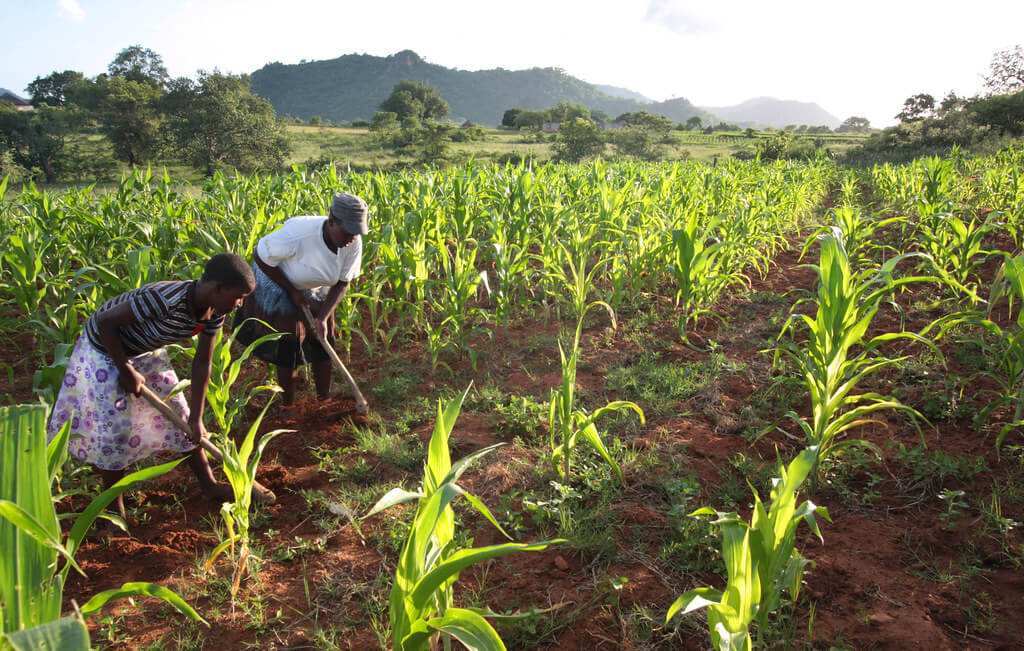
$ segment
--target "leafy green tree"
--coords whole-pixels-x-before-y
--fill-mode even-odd
[[[164,88],[169,80],[169,76],[161,56],[149,48],[144,48],[139,45],[133,45],[120,51],[108,67],[108,72],[111,77],[122,77],[127,80],[150,85],[157,88]]]
[[[42,105],[57,106],[65,106],[70,102],[75,88],[83,83],[84,77],[82,73],[70,70],[66,70],[62,72],[54,72],[45,77],[38,77],[27,86],[33,106],[38,107]]]
[[[100,105],[99,116],[103,133],[109,138],[116,158],[132,165],[139,165],[153,160],[161,149],[163,119],[159,110],[162,91],[148,83],[132,81],[122,77],[111,77],[105,82],[106,92]]]
[[[436,120],[446,117],[449,111],[449,107],[436,88],[417,82],[403,80],[394,86],[391,94],[379,107],[380,111],[395,113],[400,121],[411,116],[420,120],[431,119]]]
[[[612,120],[611,116],[607,112],[600,109],[593,109],[590,113],[591,119],[599,125],[605,125],[609,124]]]
[[[936,112],[939,117],[943,117],[951,113],[962,110],[967,104],[968,100],[957,95],[954,91],[950,91],[940,102]]]
[[[984,77],[986,87],[991,94],[1004,94],[1011,93],[1024,89],[1024,50],[1018,45],[1011,49],[1004,50],[994,53],[990,66],[990,74]]]
[[[837,129],[837,133],[848,133],[852,132],[857,133],[864,132],[870,129],[870,122],[867,118],[855,116],[851,116],[844,121]]]
[[[397,116],[394,112],[386,111],[382,111],[376,113],[370,123],[369,130],[374,136],[378,143],[384,146],[389,146],[393,141],[399,127]]]
[[[581,104],[572,102],[567,102],[563,100],[558,102],[556,106],[547,109],[546,113],[547,121],[554,122],[567,122],[579,118],[586,120],[591,120],[591,112],[587,107]]]
[[[903,110],[895,116],[898,119],[902,122],[911,122],[931,117],[934,112],[935,106],[935,101],[933,95],[922,93],[918,93],[906,99],[904,105]]]
[[[686,125],[689,130],[700,130],[702,127],[702,120],[700,116],[692,116],[686,121]]]
[[[1016,137],[1024,136],[1024,90],[1011,94],[995,95],[970,103],[965,110],[969,113],[975,123],[994,129],[1000,133]]]
[[[432,162],[445,159],[449,153],[453,135],[457,128],[452,123],[444,122],[428,121],[423,122],[416,135],[415,142],[418,158],[422,162]]]
[[[516,119],[523,109],[519,108],[509,108],[504,113],[501,122],[501,126],[512,128],[516,127]]]
[[[541,111],[522,109],[517,115],[515,121],[515,127],[520,129],[524,128],[541,128],[546,120],[545,112]]]
[[[250,93],[250,78],[246,75],[201,72],[196,85],[186,80],[174,80],[165,102],[175,140],[190,164],[210,175],[223,167],[233,167],[245,172],[280,169],[290,148],[283,122],[278,120],[272,106],[264,99]]]
[[[560,125],[558,136],[552,147],[555,153],[555,158],[560,161],[577,162],[585,158],[598,156],[603,152],[605,143],[600,130],[593,122],[578,117]]]
[[[619,121],[624,123],[625,127],[613,135],[613,141],[618,152],[625,155],[647,160],[655,160],[661,157],[663,153],[663,144],[671,140],[672,121],[664,116],[657,115],[644,111],[625,113],[619,117]]]
[[[34,111],[17,111],[0,102],[0,140],[11,153],[14,163],[30,171],[34,169],[42,171],[47,181],[51,183],[57,180],[59,174],[72,162],[70,153],[66,149],[68,137],[83,124],[83,112],[75,107],[53,107],[44,104]]]

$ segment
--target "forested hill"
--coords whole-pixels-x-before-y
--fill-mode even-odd
[[[592,110],[599,109],[614,117],[626,112],[642,110],[662,115],[676,122],[684,122],[697,114],[707,124],[713,117],[682,98],[656,103],[645,103],[604,93],[594,85],[570,76],[555,68],[538,68],[516,71],[501,69],[478,71],[464,71],[427,63],[414,52],[406,50],[386,57],[352,54],[329,60],[288,65],[271,63],[252,73],[252,91],[270,101],[278,115],[307,119],[315,115],[334,121],[369,120],[399,81],[406,80],[424,83],[437,88],[450,107],[450,118],[457,122],[467,119],[482,125],[499,125],[505,111],[510,108],[542,109],[554,106],[560,101],[580,103]]]

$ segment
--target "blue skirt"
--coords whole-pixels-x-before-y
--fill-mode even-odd
[[[259,344],[253,353],[256,357],[280,367],[295,368],[311,363],[324,362],[330,359],[326,351],[310,332],[301,339],[295,334],[297,330],[296,324],[302,320],[299,311],[282,288],[266,275],[258,265],[253,264],[255,287],[235,316],[236,341],[245,346],[267,334],[277,331],[291,333],[275,340]],[[318,312],[329,291],[329,287],[320,287],[302,291],[314,315]],[[328,343],[334,345],[333,316],[328,320],[327,337]],[[271,328],[255,319],[266,322]]]

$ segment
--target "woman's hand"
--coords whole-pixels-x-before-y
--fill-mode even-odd
[[[326,340],[328,329],[328,318],[314,318],[313,322],[314,334],[318,341]]]
[[[129,362],[119,369],[118,376],[118,383],[120,387],[130,395],[141,396],[142,387],[146,384],[144,378]]]

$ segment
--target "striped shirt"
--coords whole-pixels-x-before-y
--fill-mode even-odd
[[[211,335],[221,328],[226,316],[214,312],[209,320],[197,320],[193,306],[196,281],[158,281],[122,294],[106,302],[86,323],[85,330],[91,344],[104,354],[109,354],[100,340],[96,317],[126,301],[138,322],[117,328],[126,354],[131,358],[189,338],[202,330]]]

